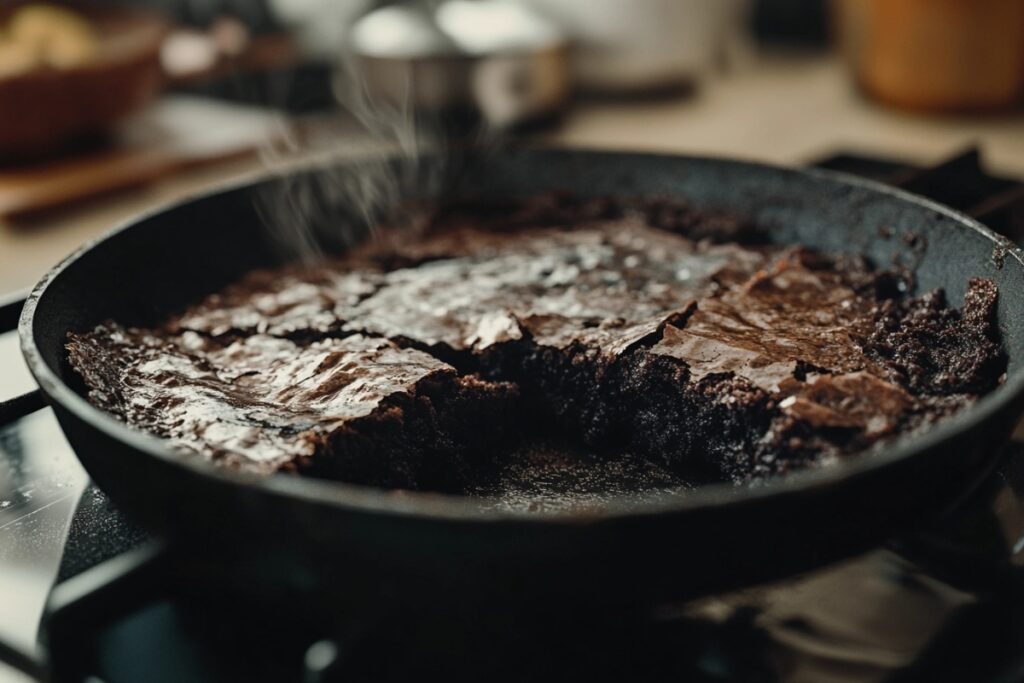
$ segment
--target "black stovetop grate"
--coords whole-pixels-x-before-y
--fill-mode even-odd
[[[984,167],[980,151],[976,148],[970,148],[938,164],[931,166],[920,166],[895,160],[850,153],[841,153],[813,162],[814,167],[844,172],[899,187],[913,193],[927,197],[965,213],[996,231],[1016,241],[1024,240],[1024,181],[991,175]]]

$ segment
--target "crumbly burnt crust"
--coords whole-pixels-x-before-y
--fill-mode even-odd
[[[254,273],[151,330],[124,329],[112,323],[69,338],[69,356],[95,403],[128,421],[211,458],[258,473],[286,470],[380,486],[464,492],[479,490],[498,462],[525,441],[575,443],[595,454],[626,453],[687,482],[743,481],[835,460],[942,419],[996,386],[1005,368],[995,317],[996,288],[986,280],[971,281],[962,310],[948,308],[940,291],[908,299],[901,272],[871,269],[862,259],[762,244],[754,227],[728,215],[696,212],[680,202],[647,199],[626,208],[614,202],[549,195],[506,205],[459,205],[437,212],[414,239],[368,244],[332,262]]]

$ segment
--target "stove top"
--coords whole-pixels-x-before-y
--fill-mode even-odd
[[[609,615],[578,605],[542,624],[495,624],[494,648],[467,652],[459,630],[393,607],[373,616],[342,617],[329,633],[308,628],[302,618],[240,591],[205,591],[190,565],[124,517],[102,492],[89,484],[48,408],[33,412],[0,429],[0,659],[10,655],[3,641],[23,651],[33,646],[44,601],[49,601],[40,637],[55,681],[305,681],[405,679],[428,672],[455,678],[514,680],[597,677],[605,679],[848,683],[934,681],[1019,681],[1024,674],[1024,440],[1011,444],[1000,466],[968,502],[930,527],[839,564],[773,584],[690,602]],[[817,164],[903,185],[973,213],[1009,235],[1024,236],[1024,184],[985,175],[976,152],[969,152],[927,171],[888,160],[840,154]],[[0,668],[0,682],[22,680]],[[0,342],[0,353],[14,352],[9,338]]]

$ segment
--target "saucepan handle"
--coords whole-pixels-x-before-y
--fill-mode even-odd
[[[7,400],[0,401],[0,427],[1,427],[44,407],[45,402],[40,391],[35,390]],[[27,293],[19,292],[14,294],[0,297],[0,334],[15,331],[26,299]]]

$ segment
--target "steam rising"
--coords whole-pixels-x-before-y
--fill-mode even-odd
[[[354,57],[346,56],[338,66],[333,89],[341,110],[328,127],[334,132],[310,135],[297,131],[282,121],[280,135],[262,151],[262,159],[278,178],[257,198],[257,209],[287,256],[313,260],[327,252],[342,250],[364,240],[381,238],[381,225],[395,221],[397,211],[412,198],[443,198],[457,181],[461,160],[495,149],[500,136],[493,130],[446,115],[425,113],[413,107],[413,86],[409,71],[405,71],[398,101],[386,101],[372,94]],[[404,229],[413,229],[414,222],[400,221]],[[300,155],[306,163],[295,163]]]

